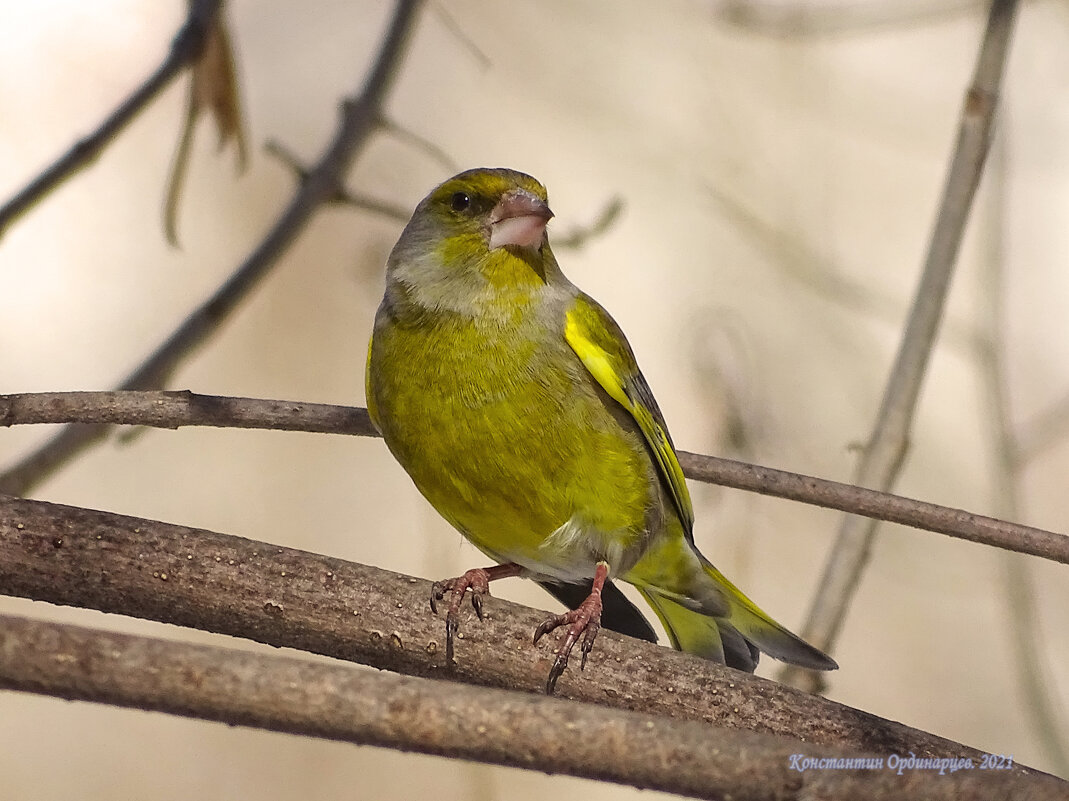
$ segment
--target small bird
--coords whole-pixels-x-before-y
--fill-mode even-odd
[[[761,653],[818,671],[837,668],[836,662],[767,616],[699,552],[693,539],[693,505],[665,421],[621,329],[604,308],[564,277],[551,250],[545,230],[552,214],[545,189],[536,179],[514,170],[481,168],[463,172],[439,185],[419,203],[387,261],[385,293],[375,318],[366,371],[367,409],[390,450],[434,508],[495,564],[433,585],[431,607],[449,596],[446,623],[447,662],[452,664],[459,609],[468,590],[479,618],[490,581],[511,576],[533,577],[561,598],[576,598],[575,585],[590,582],[590,591],[570,611],[550,617],[535,630],[534,641],[560,627],[567,629],[544,688],[551,694],[577,642],[585,665],[610,600],[616,617],[629,618],[636,611],[610,582],[615,578],[634,585],[659,618],[675,648],[752,673]]]

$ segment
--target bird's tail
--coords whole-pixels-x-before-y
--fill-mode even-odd
[[[760,652],[756,646],[749,642],[725,619],[718,619],[690,610],[665,596],[646,588],[639,591],[657,615],[665,629],[673,648],[752,673],[758,662]]]
[[[772,619],[687,543],[681,542],[682,547],[697,559],[697,564],[687,558],[695,570],[672,571],[678,577],[685,575],[684,586],[676,587],[667,582],[633,582],[658,616],[675,648],[749,672],[755,669],[761,651],[774,658],[814,670],[830,670],[838,667],[834,660],[809,644]]]

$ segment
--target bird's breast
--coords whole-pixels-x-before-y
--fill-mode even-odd
[[[635,432],[622,427],[561,335],[552,335],[538,319],[521,319],[506,325],[457,317],[415,326],[389,324],[377,326],[373,342],[369,384],[387,444],[421,491],[441,514],[485,551],[550,575],[573,577],[566,568],[585,550],[613,549],[618,556],[644,537],[656,492],[651,461]],[[550,537],[569,523],[591,531],[591,536]]]

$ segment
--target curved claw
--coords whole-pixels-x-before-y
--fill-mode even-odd
[[[430,598],[430,606],[432,613],[437,614],[438,610],[436,603],[444,598],[445,588],[444,586],[445,582],[440,581],[432,584]]]
[[[459,621],[455,616],[450,613],[447,615],[445,624],[446,628],[446,660],[447,664],[452,664],[454,660],[454,638],[459,626]]]
[[[574,610],[547,618],[536,628],[533,642],[537,643],[542,636],[562,626],[569,626],[567,634],[560,646],[544,687],[547,694],[553,694],[557,681],[567,667],[571,651],[582,636],[580,650],[582,654],[581,670],[585,668],[587,657],[592,649],[599,630],[602,607],[600,592],[593,593]]]
[[[550,696],[555,692],[555,688],[557,681],[567,667],[568,661],[567,654],[562,651],[555,660],[550,670],[545,687],[545,693]]]
[[[600,620],[592,620],[588,625],[585,632],[581,646],[581,652],[582,656],[580,669],[584,671],[588,656],[592,649],[597,635],[600,630]]]
[[[471,597],[471,602],[477,616],[480,621],[484,620],[482,594],[473,589]],[[486,591],[488,594],[488,589]]]
[[[435,582],[431,587],[430,602],[432,613],[438,614],[438,602],[443,600],[448,593],[451,597],[446,612],[446,663],[452,665],[454,658],[454,640],[459,627],[459,611],[466,593],[470,590],[472,605],[479,619],[483,620],[483,596],[489,594],[489,583],[491,576],[487,569],[477,568],[468,571],[460,577]]]
[[[565,615],[561,614],[552,616],[543,621],[536,629],[533,636],[533,644],[537,644],[540,639],[546,634],[566,623]]]

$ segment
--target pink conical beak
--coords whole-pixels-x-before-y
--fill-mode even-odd
[[[541,245],[547,223],[554,215],[546,203],[534,194],[523,189],[516,189],[506,192],[491,212],[490,221],[490,250],[509,245],[531,248],[536,248]]]

